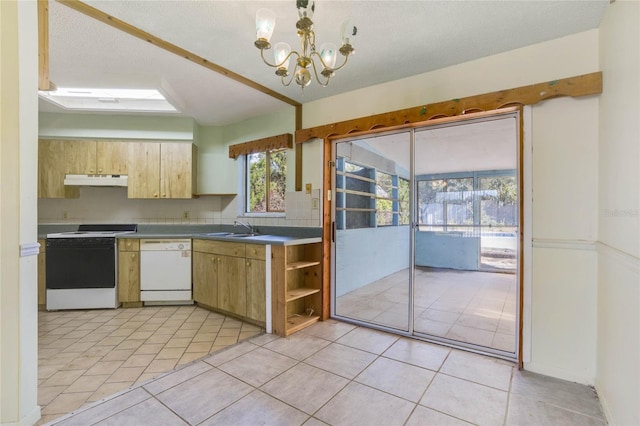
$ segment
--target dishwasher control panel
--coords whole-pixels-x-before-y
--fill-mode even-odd
[[[191,250],[191,240],[189,239],[170,240],[166,239],[142,239],[140,242],[140,251],[178,251]]]

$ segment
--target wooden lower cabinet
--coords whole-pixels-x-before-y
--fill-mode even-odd
[[[218,308],[218,267],[217,256],[212,254],[193,251],[193,269],[192,273],[193,289],[193,299],[197,302],[211,308]]]
[[[198,304],[227,313],[263,326],[266,321],[265,295],[266,277],[265,245],[193,239],[193,297]]]
[[[218,307],[233,314],[244,317],[246,313],[246,277],[245,260],[244,258],[225,256],[218,256]]]
[[[263,260],[247,259],[246,264],[246,317],[256,321],[265,321],[266,315],[266,289],[265,285],[266,279],[266,262]]]
[[[118,300],[124,308],[133,307],[139,307],[143,305],[140,298],[140,263],[139,240],[135,239],[120,239],[118,242]]]
[[[286,246],[273,246],[272,251],[273,325],[274,333],[283,336],[287,336],[318,321],[320,317],[322,308],[322,243],[307,244]]]

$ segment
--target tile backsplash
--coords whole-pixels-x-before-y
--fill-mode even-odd
[[[38,199],[38,224],[121,223],[158,224],[230,224],[238,218],[238,203],[242,198],[238,196],[203,196],[199,198],[182,200],[128,199],[126,188],[94,187],[82,187],[80,191],[80,197],[76,199]],[[241,219],[255,225],[319,227],[321,223],[320,189],[316,189],[310,195],[303,192],[287,192],[285,199],[285,217],[248,216]]]

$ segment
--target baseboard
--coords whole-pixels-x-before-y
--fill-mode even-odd
[[[566,370],[536,363],[524,363],[524,370],[552,377],[577,383],[590,386],[594,386],[595,377],[577,374]]]
[[[41,418],[41,409],[39,405],[36,405],[34,409],[27,415],[23,417],[17,422],[1,423],[1,426],[31,426],[36,424]]]
[[[600,401],[604,416],[607,424],[612,425],[616,424],[607,399],[604,394],[600,392],[598,385],[596,383],[595,388],[596,392]]]

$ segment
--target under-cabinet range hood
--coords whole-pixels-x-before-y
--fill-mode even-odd
[[[98,175],[76,174],[66,174],[64,181],[64,185],[69,186],[93,186],[122,187],[126,187],[128,183],[127,175]]]

